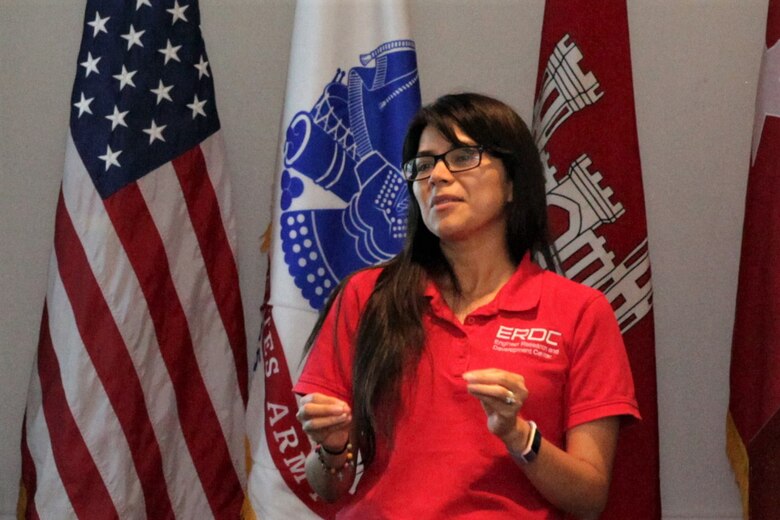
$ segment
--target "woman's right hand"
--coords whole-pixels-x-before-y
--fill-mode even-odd
[[[314,442],[321,445],[328,451],[338,452],[347,444],[352,423],[352,415],[349,405],[340,399],[319,393],[306,394],[300,401],[298,412],[295,417],[301,422],[303,429]]]

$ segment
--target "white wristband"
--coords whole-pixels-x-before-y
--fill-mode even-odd
[[[530,428],[527,444],[522,452],[518,454],[518,453],[511,452],[514,458],[523,464],[527,464],[536,459],[541,443],[541,435],[538,429],[537,424],[533,421],[528,421]]]
[[[534,438],[537,430],[537,424],[533,421],[528,421],[529,427],[530,425],[530,430],[526,447],[520,455],[521,457],[526,458],[527,456],[532,450]]]

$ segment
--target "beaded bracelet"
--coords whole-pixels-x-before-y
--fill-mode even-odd
[[[349,440],[348,438],[344,445],[340,450],[336,451],[332,451],[328,449],[323,445],[318,445],[321,449],[321,450],[330,455],[334,456],[343,454],[348,448],[349,444]]]
[[[320,444],[315,445],[315,452],[321,465],[326,471],[332,475],[337,475],[341,476],[343,470],[354,464],[354,453],[352,444],[348,441],[344,448],[339,452],[330,452]],[[340,455],[346,451],[346,458],[344,464],[340,467],[331,467],[326,462],[323,455],[323,451],[332,455]]]

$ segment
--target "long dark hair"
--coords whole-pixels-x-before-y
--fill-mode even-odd
[[[410,205],[405,246],[397,256],[384,264],[374,289],[365,306],[358,328],[354,347],[352,376],[354,437],[360,448],[364,464],[369,465],[374,458],[378,428],[391,439],[394,412],[404,371],[416,367],[422,354],[425,338],[421,320],[428,306],[423,294],[426,280],[449,279],[456,291],[459,284],[439,245],[439,239],[425,227],[409,181]],[[518,265],[527,251],[550,267],[555,266],[555,254],[548,235],[544,172],[534,140],[528,128],[515,111],[501,101],[480,94],[464,93],[443,96],[420,110],[411,121],[403,146],[403,162],[409,161],[417,152],[422,131],[432,126],[454,145],[464,145],[455,135],[456,127],[501,160],[512,184],[513,196],[506,209],[506,242],[511,261]],[[346,280],[334,290],[303,350],[308,353]]]

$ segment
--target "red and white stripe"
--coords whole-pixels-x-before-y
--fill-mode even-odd
[[[100,198],[70,138],[68,142],[64,180],[57,209],[55,238],[37,362],[31,384],[26,417],[23,459],[29,516],[96,518],[238,518],[244,482],[244,410],[247,388],[245,335],[235,256],[235,233],[228,182],[224,172],[221,136],[218,132],[196,147],[104,200]]]

